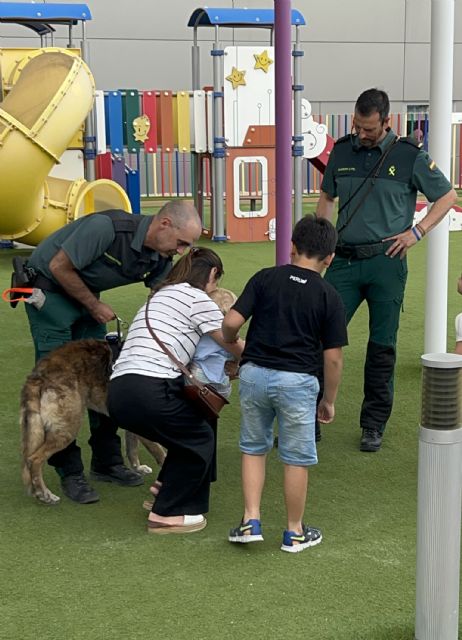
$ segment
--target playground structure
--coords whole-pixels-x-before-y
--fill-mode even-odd
[[[269,223],[276,216],[275,135],[275,98],[273,34],[275,16],[273,10],[205,8],[194,10],[187,25],[193,28],[192,71],[193,90],[200,89],[200,52],[197,35],[199,27],[214,28],[214,40],[211,54],[213,61],[213,104],[212,201],[213,237],[217,240],[229,239],[239,241],[263,240],[270,231]],[[220,31],[221,27],[267,29],[270,36],[268,47],[247,47],[233,46],[222,49],[220,42]],[[293,64],[294,124],[294,141],[295,175],[303,153],[301,132],[301,89],[298,64]],[[251,200],[251,207],[245,208],[238,197],[242,190],[241,167],[254,170],[257,192],[261,192],[261,206],[257,206],[257,199]],[[306,23],[300,11],[290,10],[290,22],[296,32],[296,43],[293,59],[296,60],[304,54],[299,49],[299,28]],[[298,204],[296,195],[295,209],[297,213]],[[198,198],[199,211],[203,205]],[[225,204],[226,210],[226,230],[225,225]]]
[[[192,91],[149,90],[140,93],[136,90],[111,91],[103,98],[97,96],[99,118],[105,113],[105,126],[97,121],[97,149],[103,150],[108,143],[111,151],[99,156],[97,162],[98,175],[119,180],[130,190],[130,175],[122,170],[127,163],[120,158],[124,146],[128,155],[134,154],[136,169],[133,174],[140,177],[140,149],[144,151],[146,188],[149,193],[147,176],[153,175],[154,186],[160,171],[162,193],[173,193],[172,164],[176,166],[176,195],[180,195],[180,172],[183,177],[182,195],[186,195],[186,173],[190,174],[190,189],[201,217],[205,219],[205,202],[210,196],[211,234],[214,240],[249,241],[264,240],[272,236],[275,216],[275,160],[274,49],[272,45],[275,11],[266,9],[226,9],[206,8],[193,11],[187,25],[194,29],[192,54]],[[294,65],[294,142],[293,151],[295,175],[300,177],[295,186],[295,217],[301,217],[301,164],[303,156],[318,160],[320,167],[325,165],[327,154],[321,161],[320,154],[333,145],[333,140],[327,138],[325,125],[313,122],[310,103],[301,97],[300,70],[299,27],[305,24],[303,16],[294,9],[291,20],[297,32],[293,55]],[[270,29],[270,45],[248,47],[240,46],[221,48],[219,41],[220,27]],[[215,27],[215,39],[211,53],[213,61],[213,87],[202,87],[199,76],[200,56],[197,33],[198,27]],[[160,164],[155,158],[159,148]],[[185,168],[187,154],[189,167]]]
[[[84,170],[83,159],[84,151],[90,161],[91,151],[84,146],[89,142],[83,123],[92,109],[94,94],[94,83],[92,74],[77,50],[45,47],[40,49],[3,49],[1,71],[3,101],[0,106],[0,238],[35,245],[54,231],[82,215],[110,208],[131,210],[127,195],[117,183],[109,180],[86,181],[83,177]],[[80,21],[82,25],[92,17],[86,5],[31,5],[24,3],[2,3],[0,7],[0,21],[23,24],[35,31],[43,39],[55,31],[51,24],[67,25],[71,34],[71,27]],[[74,174],[70,180],[49,173],[57,165],[62,173]],[[85,40],[84,28],[81,36]]]
[[[137,191],[149,196],[178,197],[192,196],[205,224],[206,204],[211,204],[211,235],[215,240],[244,241],[274,239],[275,171],[274,49],[273,44],[274,11],[264,10],[203,8],[194,10],[187,24],[194,29],[192,52],[192,91],[187,89],[176,91],[155,89],[115,91],[99,96],[100,107],[97,122],[97,148],[102,152],[97,158],[98,176],[116,179],[131,192],[130,184],[139,179]],[[306,23],[298,11],[292,11],[292,23],[296,32],[293,47],[293,124],[294,206],[295,220],[301,216],[303,194],[318,192],[328,155],[335,139],[351,132],[352,114],[312,116],[310,103],[302,95],[299,66],[303,57],[299,45],[299,27]],[[269,44],[256,47],[245,46],[220,48],[219,37],[221,27],[249,27],[270,30]],[[213,60],[213,84],[203,87],[199,76],[200,54],[197,32],[199,27],[214,27],[215,37],[210,53]],[[391,127],[403,136],[417,129],[422,130],[424,147],[428,147],[429,113],[403,113],[391,114]],[[462,185],[462,139],[460,122],[454,120],[453,133],[451,178],[454,185]],[[458,211],[451,214],[451,229],[462,229],[462,219]],[[137,141],[136,134],[144,125],[144,131]],[[135,166],[132,172],[124,171],[124,166]],[[104,154],[107,143],[111,150]]]
[[[231,81],[233,96],[228,113],[223,114],[223,58],[225,54],[236,59],[240,48],[219,49],[218,25],[233,27],[258,26],[273,31],[275,13],[271,10],[195,10],[189,24],[194,27],[193,66],[193,92],[152,91],[96,92],[91,73],[84,61],[87,53],[85,25],[92,15],[86,5],[47,4],[39,7],[25,3],[1,3],[0,22],[20,24],[40,35],[42,49],[3,49],[1,71],[3,101],[0,110],[0,163],[7,169],[1,172],[0,237],[35,245],[55,230],[82,215],[107,208],[119,208],[140,213],[140,173],[139,152],[142,144],[145,154],[159,153],[166,157],[170,175],[173,155],[191,153],[191,190],[200,213],[204,218],[204,182],[211,182],[212,237],[216,240],[250,241],[271,238],[271,223],[275,218],[274,135],[274,83],[273,48],[246,51],[257,60],[254,69],[266,82],[260,87],[268,96],[264,115],[254,89],[236,101],[238,85]],[[199,89],[197,26],[215,27],[213,91]],[[45,46],[53,37],[56,25],[69,28],[68,50]],[[80,22],[82,29],[81,50],[73,48],[72,28]],[[299,12],[292,11],[292,20],[297,29],[305,21]],[[227,116],[226,135],[232,139],[232,146],[219,134],[223,128],[223,115]],[[126,155],[136,154],[136,169],[126,162]],[[96,94],[96,132],[91,108]],[[249,94],[253,101],[253,117],[248,116]],[[304,152],[300,145],[295,144],[294,157]],[[225,153],[232,171],[225,174]],[[248,119],[249,126],[243,141],[242,128]],[[301,114],[301,96],[295,97]],[[303,110],[307,115],[311,108],[306,102]],[[297,118],[294,126],[296,131],[302,126]],[[240,121],[232,123],[230,112]],[[222,204],[226,201],[226,221]],[[316,130],[325,133],[325,126]],[[234,130],[237,126],[239,141]]]
[[[84,61],[87,51],[85,23],[92,18],[87,5],[44,5],[39,8],[25,3],[0,3],[0,21],[24,24],[40,35],[41,45],[53,43],[54,24],[69,27],[69,48],[1,49],[2,104],[0,110],[0,190],[0,238],[36,244],[60,227],[82,215],[112,207],[140,213],[140,194],[167,197],[193,197],[205,226],[209,226],[206,213],[210,209],[210,236],[216,241],[249,242],[275,238],[275,58],[273,44],[274,11],[265,9],[195,9],[187,24],[193,28],[192,65],[192,90],[128,89],[121,91],[95,91],[92,75]],[[310,104],[302,95],[300,67],[302,56],[299,29],[306,22],[298,10],[291,11],[291,23],[295,31],[292,53],[292,79],[293,129],[292,142],[294,219],[301,218],[303,193],[317,193],[333,140],[351,131],[352,114],[312,117]],[[269,45],[220,47],[220,28],[250,28],[269,31]],[[213,86],[201,86],[198,28],[214,28],[215,36],[210,53],[213,61]],[[417,128],[422,132],[424,144],[428,144],[429,115],[397,113],[391,116],[391,126],[403,136]],[[452,182],[462,186],[462,129],[460,121],[453,122]],[[82,29],[81,49],[73,48],[72,27],[80,22]],[[450,220],[452,230],[462,228],[461,212],[452,212]]]

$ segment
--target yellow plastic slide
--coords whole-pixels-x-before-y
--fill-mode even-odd
[[[63,49],[45,48],[34,51],[15,71],[17,78],[11,90],[0,105],[0,238],[20,240],[26,244],[35,245],[54,231],[82,215],[111,208],[116,208],[131,211],[130,203],[124,190],[115,182],[108,180],[97,180],[89,183],[82,179],[72,181],[48,177],[49,172],[59,160],[92,108],[94,92],[94,82],[91,72],[82,59]]]

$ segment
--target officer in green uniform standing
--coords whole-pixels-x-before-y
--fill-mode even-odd
[[[362,302],[366,300],[369,311],[369,338],[364,373],[364,398],[361,409],[360,424],[362,431],[360,451],[374,452],[380,449],[384,430],[392,410],[393,396],[393,377],[396,358],[396,340],[407,275],[406,252],[440,222],[456,201],[457,195],[446,178],[427,154],[413,138],[400,138],[389,128],[389,99],[384,91],[373,88],[363,92],[356,101],[353,124],[353,133],[338,140],[334,146],[325,171],[316,215],[332,220],[335,198],[339,199],[337,227],[339,237],[335,259],[324,277],[339,291],[345,305],[348,323]],[[417,192],[422,192],[433,205],[429,212],[417,225],[413,226]]]
[[[131,283],[142,282],[149,288],[164,278],[171,269],[172,257],[176,254],[181,254],[199,238],[202,228],[200,219],[194,207],[189,202],[173,201],[164,206],[156,216],[137,216],[114,210],[101,212],[82,217],[52,234],[33,251],[25,268],[35,292],[26,307],[37,360],[66,342],[84,338],[105,339],[106,323],[116,317],[111,307],[100,300],[100,292]],[[130,486],[142,485],[142,475],[124,466],[117,426],[107,417],[89,410],[91,436],[89,441],[92,451],[91,471],[94,479]],[[48,462],[59,472],[63,491],[70,499],[82,504],[96,502],[100,497],[88,483],[84,475],[80,449],[74,440],[66,449],[53,455]]]

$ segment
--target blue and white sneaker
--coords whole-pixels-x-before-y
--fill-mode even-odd
[[[242,543],[247,543],[263,541],[263,539],[260,520],[256,519],[250,519],[245,523],[241,523],[238,527],[231,529],[228,538],[229,542]]]
[[[315,528],[306,525],[302,525],[303,529],[303,534],[298,534],[292,531],[285,530],[283,534],[283,539],[281,547],[282,551],[293,553],[301,552],[307,548],[321,543],[322,539],[321,531]]]

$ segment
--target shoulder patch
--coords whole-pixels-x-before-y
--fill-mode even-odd
[[[347,135],[341,137],[336,140],[335,145],[343,143],[351,140],[351,134],[347,134]]]
[[[420,149],[424,146],[422,142],[418,142],[413,136],[410,136],[406,137],[400,137],[398,142],[402,142],[410,145],[416,148],[416,149]]]

